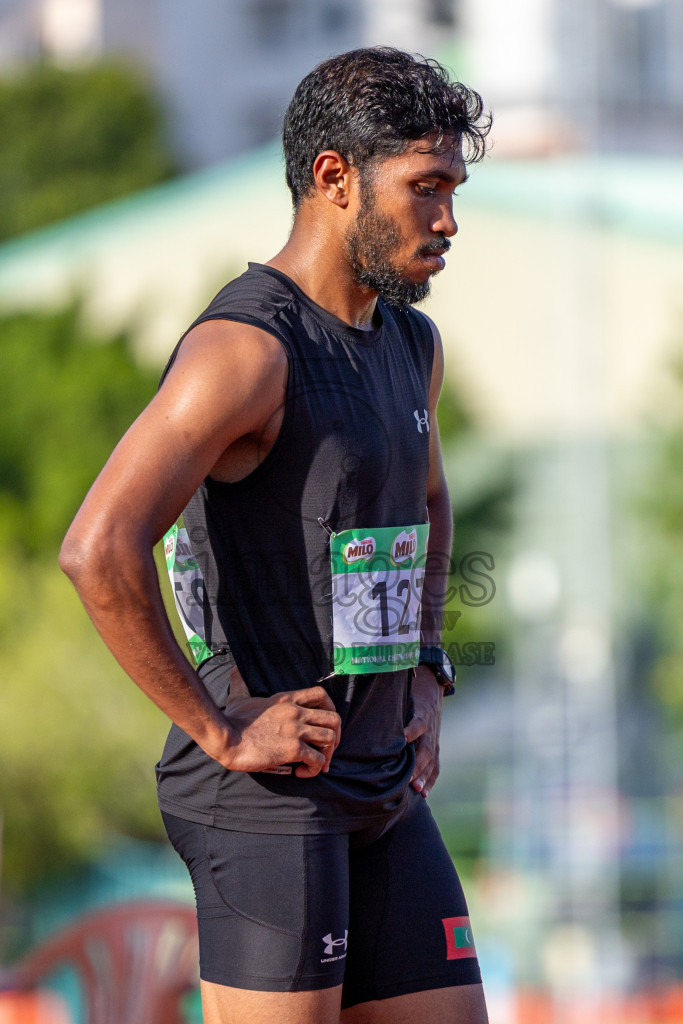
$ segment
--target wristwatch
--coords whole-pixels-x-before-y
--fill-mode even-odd
[[[434,674],[438,682],[443,688],[443,696],[451,696],[455,691],[456,669],[446,651],[439,647],[433,646],[421,646],[419,652],[419,663],[428,666]]]

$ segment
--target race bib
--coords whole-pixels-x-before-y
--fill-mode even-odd
[[[331,535],[330,545],[332,584],[334,674],[364,674],[402,670],[417,666],[419,657],[421,602],[429,529],[429,523],[407,527],[347,530]]]
[[[193,553],[182,516],[164,536],[164,552],[177,610],[187,637],[188,645],[197,665],[212,657],[212,652],[204,642],[204,618],[203,609],[204,587],[201,571]]]

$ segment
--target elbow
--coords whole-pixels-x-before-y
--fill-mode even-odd
[[[60,568],[71,581],[86,606],[108,606],[116,597],[121,585],[121,578],[127,576],[126,566],[139,566],[138,547],[129,538],[124,527],[108,519],[103,519],[97,523],[80,523],[76,518],[63,540],[58,559]],[[152,549],[149,545],[149,557],[153,564]]]
[[[81,600],[89,611],[96,607],[106,606],[110,600],[112,591],[111,568],[103,554],[103,544],[91,536],[83,536],[72,527],[63,541],[58,560],[61,569],[71,581]]]
[[[427,504],[431,514],[431,510],[441,510],[446,509],[450,510],[451,505],[448,485],[446,479],[445,475],[442,471],[428,493]]]
[[[60,550],[58,562],[61,569],[71,581],[80,593],[91,579],[96,580],[106,573],[108,564],[111,560],[111,554],[108,549],[106,528],[99,524],[86,524],[77,517],[67,531]]]
[[[67,533],[61,545],[58,562],[60,568],[75,585],[89,562],[89,545],[80,537],[76,535],[73,526]]]

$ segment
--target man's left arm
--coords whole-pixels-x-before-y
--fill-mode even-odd
[[[434,324],[430,321],[434,338],[434,357],[429,397],[429,470],[427,496],[430,530],[425,576],[422,594],[421,644],[441,647],[441,633],[445,595],[448,583],[453,529],[451,504],[443,466],[436,410],[444,375],[443,347],[440,336]],[[429,667],[422,665],[417,667],[412,683],[413,715],[405,730],[406,742],[415,742],[416,759],[411,782],[412,787],[426,797],[433,786],[439,774],[439,738],[443,693],[442,687]]]

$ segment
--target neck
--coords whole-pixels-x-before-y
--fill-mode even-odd
[[[345,252],[345,240],[339,231],[334,231],[334,224],[326,223],[305,200],[296,216],[290,237],[282,250],[266,263],[290,277],[311,300],[350,326],[363,330],[372,330],[376,312],[377,292],[358,285]]]

